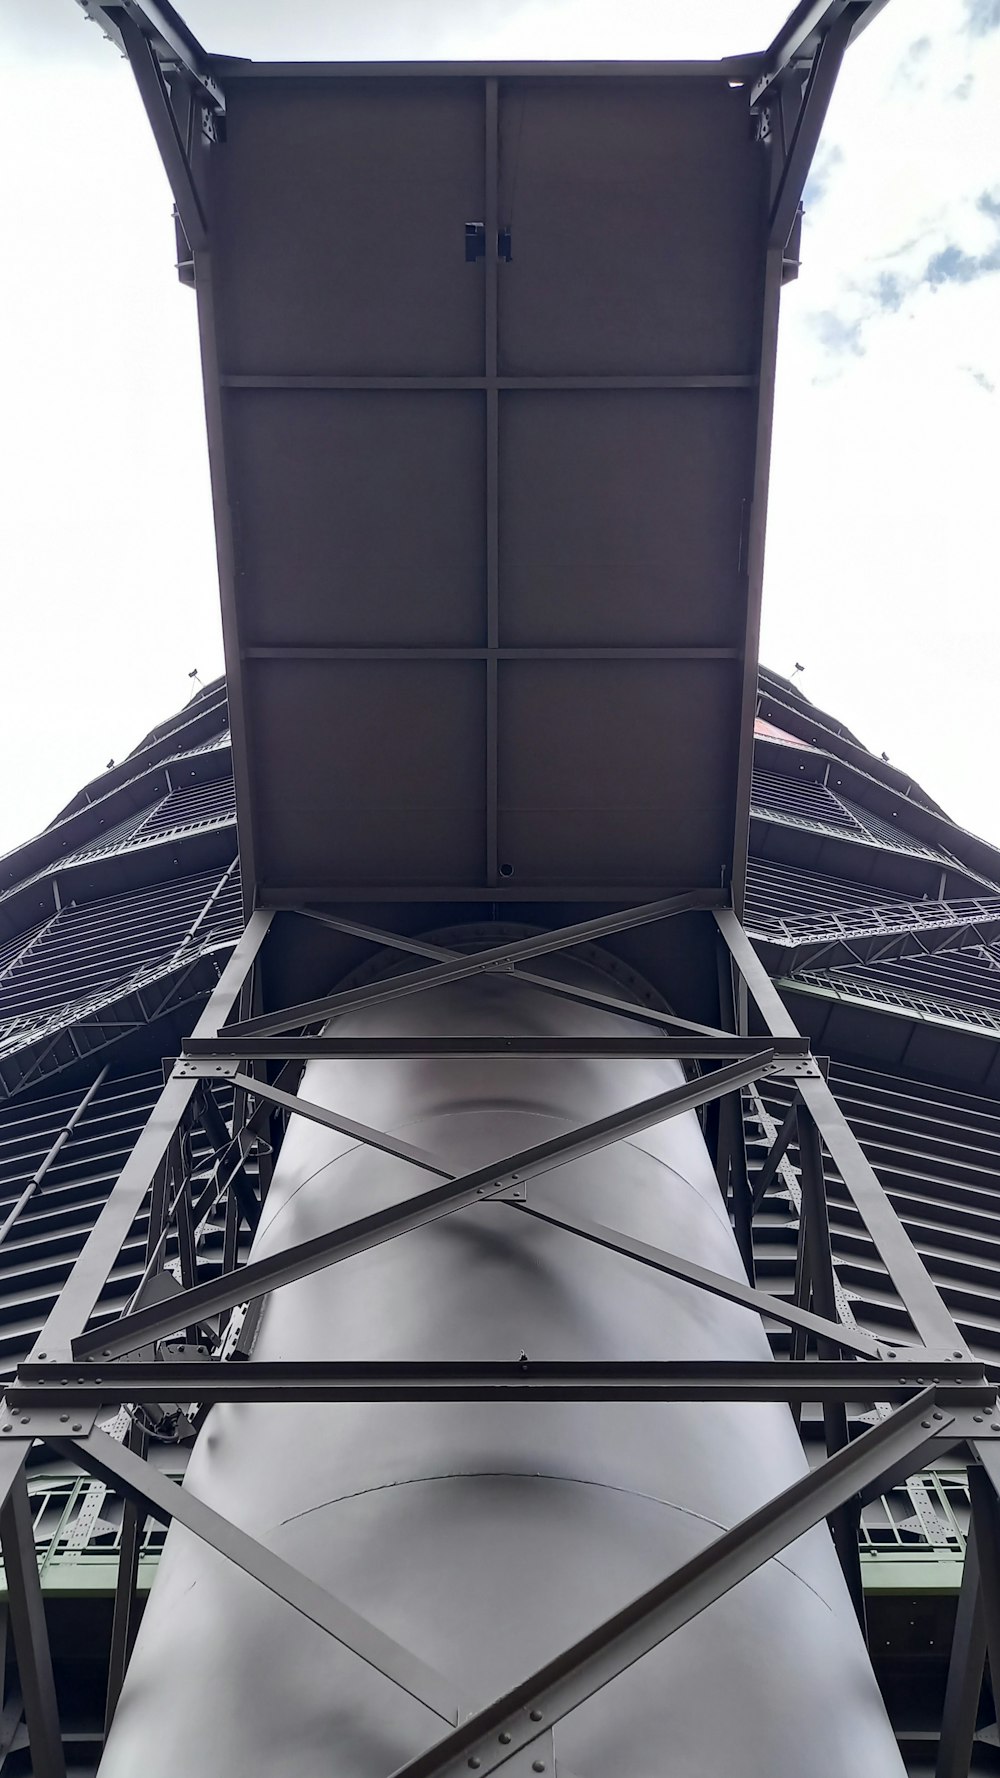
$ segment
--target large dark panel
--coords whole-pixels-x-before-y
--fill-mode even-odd
[[[483,265],[464,262],[464,225],[483,211],[484,107],[482,82],[362,82],[235,85],[228,107],[226,151],[214,158],[213,241],[226,270],[221,311],[222,370],[229,373],[468,374],[483,371]]]
[[[500,280],[500,370],[509,374],[736,374],[756,371],[763,267],[762,158],[755,152],[745,92],[730,89],[721,75],[718,81],[523,81],[501,89],[500,220],[511,228],[512,257]]]
[[[244,645],[267,643],[369,646],[485,644],[484,451],[484,398],[481,393],[296,392],[231,391],[228,397]]]
[[[501,863],[511,865],[518,881],[681,885],[716,881],[721,837],[732,826],[731,752],[737,720],[737,666],[730,662],[584,661],[573,662],[505,662],[500,672],[499,839]],[[730,712],[721,724],[717,718],[720,704]],[[683,824],[674,818],[683,805]]]
[[[483,791],[484,673],[479,662],[425,662],[417,669],[400,661],[256,663],[251,679],[254,708],[253,760],[261,786],[262,880],[292,885],[475,882],[482,872]]]
[[[502,393],[500,415],[500,483],[503,520],[500,537],[500,639],[504,645],[739,646],[745,621],[741,537],[752,484],[754,401],[748,393],[724,391],[606,391]]]

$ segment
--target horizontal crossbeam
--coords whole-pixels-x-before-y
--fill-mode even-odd
[[[402,1203],[386,1207],[289,1249],[251,1261],[239,1270],[187,1289],[165,1304],[137,1310],[113,1324],[88,1330],[72,1341],[73,1356],[115,1356],[308,1275],[493,1194],[601,1149],[714,1099],[760,1076],[775,1059],[768,1047],[749,1060],[733,1064],[545,1142],[450,1179]],[[328,1118],[325,1109],[281,1095],[306,1117]],[[273,1098],[276,1091],[249,1077],[236,1076],[237,1085]],[[441,1169],[433,1157],[415,1158],[423,1152],[415,1150],[402,1157],[438,1173]],[[380,1145],[384,1148],[396,1139],[384,1137]]]
[[[149,1516],[164,1524],[177,1521],[405,1691],[446,1722],[457,1723],[459,1714],[455,1688],[414,1654],[204,1502],[156,1470],[151,1464],[97,1429],[84,1440],[50,1440],[59,1454],[139,1504]]]
[[[717,890],[695,890],[563,928],[555,929],[433,965],[428,969],[373,982],[232,1025],[228,1032],[235,1039],[279,1034],[363,1005],[378,1004],[453,983],[485,971],[509,972],[517,962],[594,941],[605,936],[687,912],[721,907],[725,898]]]
[[[186,1401],[475,1401],[479,1400],[812,1401],[904,1401],[932,1382],[944,1404],[980,1409],[996,1402],[996,1390],[975,1361],[931,1364],[921,1359],[860,1360],[546,1361],[385,1361],[347,1362],[308,1360],[216,1362],[89,1363],[74,1372],[55,1365],[22,1364],[6,1397],[9,1410],[98,1407],[112,1402],[175,1399]]]
[[[897,1463],[908,1462],[914,1471],[921,1467],[921,1455],[934,1435],[928,1429],[933,1425],[943,1432],[948,1421],[931,1421],[936,1393],[927,1388],[907,1405],[762,1506],[675,1571],[489,1705],[475,1712],[434,1746],[398,1768],[392,1778],[466,1778],[472,1764],[484,1777],[538,1739],[569,1713],[768,1561]]]
[[[339,1037],[335,1036],[246,1038],[236,1043],[226,1034],[212,1039],[190,1039],[185,1047],[184,1058],[237,1061],[337,1059],[372,1060],[424,1057],[442,1059],[521,1057],[562,1057],[574,1059],[632,1059],[720,1061],[745,1058],[760,1051],[760,1040],[735,1036],[673,1038],[652,1036],[561,1037],[457,1035],[449,1037]],[[810,1051],[806,1038],[770,1042],[776,1058],[806,1059]]]

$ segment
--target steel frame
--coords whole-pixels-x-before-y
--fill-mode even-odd
[[[124,1494],[129,1510],[116,1612],[107,1719],[112,1717],[134,1630],[135,1547],[146,1518],[177,1519],[446,1720],[447,1734],[400,1770],[399,1778],[457,1774],[474,1757],[485,1773],[518,1756],[577,1704],[821,1518],[827,1518],[860,1611],[856,1525],[862,1497],[958,1448],[973,1465],[974,1535],[952,1658],[939,1778],[957,1778],[989,1636],[1000,1652],[1000,1428],[995,1385],[966,1345],[732,909],[698,891],[466,954],[311,908],[298,911],[383,948],[421,956],[428,966],[289,1007],[262,1013],[260,963],[274,914],[254,913],[37,1340],[7,1393],[0,1425],[0,1531],[12,1586],[11,1622],[37,1778],[60,1778],[64,1769],[40,1593],[35,1594],[31,1521],[18,1507],[31,1440],[38,1437]],[[819,1467],[506,1696],[461,1715],[452,1684],[145,1461],[143,1422],[133,1417],[125,1445],[93,1428],[98,1410],[120,1404],[152,1411],[165,1397],[188,1404],[196,1423],[213,1401],[502,1399],[767,1400],[822,1403],[827,1455]],[[273,1288],[487,1198],[732,1302],[793,1331],[791,1359],[754,1363],[232,1363],[249,1346],[244,1319]],[[687,1082],[572,1132],[456,1177],[438,1157],[304,1099],[291,1089],[300,1065],[315,1054],[371,1060],[423,1052],[446,1056],[531,1054],[661,1056],[691,1063]],[[727,1141],[718,1143],[719,1187],[748,1227],[792,1142],[797,1149],[803,1198],[797,1290],[791,1303],[526,1194],[544,1172],[695,1107],[734,1108]],[[242,1223],[253,1229],[261,1205],[248,1163],[257,1144],[269,1155],[286,1114],[321,1122],[434,1177],[404,1202],[278,1254],[237,1265],[235,1234]],[[636,1035],[614,1040],[351,1040],[303,1030],[343,1011],[486,971],[610,1007],[634,1022]],[[736,1030],[713,1028],[546,976],[522,965],[621,931],[691,913],[715,926],[721,941],[720,1006]],[[888,1343],[837,1318],[823,1153],[834,1162],[914,1325],[913,1339]],[[739,1091],[772,1073],[793,1082],[792,1106],[751,1192],[746,1184]],[[112,1323],[92,1321],[122,1243],[147,1201],[150,1207],[145,1279],[125,1313]],[[192,1232],[210,1197],[226,1204],[228,1269],[202,1280]],[[184,1130],[199,1120],[216,1152],[210,1181],[196,1185]],[[860,1438],[849,1438],[848,1403],[883,1403],[886,1417]],[[160,1284],[168,1228],[178,1231],[183,1281]],[[235,1088],[231,1128],[211,1093],[213,1078]],[[767,1030],[762,1038],[749,1030],[751,1005]],[[204,1322],[230,1310],[219,1337]]]

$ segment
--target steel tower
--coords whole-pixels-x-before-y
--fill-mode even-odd
[[[29,1493],[79,1470],[51,1552],[116,1542],[104,1772],[565,1772],[885,1773],[970,1770],[987,1644],[997,1653],[997,1443],[989,1316],[964,1314],[951,1257],[983,1234],[994,1056],[989,998],[998,859],[783,683],[756,676],[756,650],[778,293],[795,266],[799,196],[842,54],[878,6],[801,4],[768,52],[711,64],[297,67],[208,58],[169,7],[88,6],[127,52],[175,190],[180,268],[198,300],[218,535],[244,924],[238,939],[219,689],[210,689],[9,864],[3,1073],[13,1198],[1,1234],[43,1313],[9,1295],[11,1375],[0,1433],[8,1609],[31,1771],[92,1770],[94,1674],[72,1618],[44,1608]],[[962,1548],[963,1577],[940,1707],[895,1648],[894,1739],[865,1649],[865,1580],[904,1481],[925,1549]],[[135,1642],[148,1519],[174,1526]],[[152,1092],[146,1063],[176,1057],[128,1154]],[[80,1156],[60,1226],[50,1193]],[[948,1507],[947,1464],[969,1474],[958,1511]],[[54,1286],[39,1290],[35,1264],[55,1242]]]

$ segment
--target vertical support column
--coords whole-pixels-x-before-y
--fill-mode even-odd
[[[723,1195],[731,1211],[738,1249],[749,1281],[753,1286],[755,1279],[752,1233],[753,1204],[748,1175],[741,1093],[737,1091],[713,1103],[710,1109],[716,1124],[716,1169]],[[716,950],[720,1026],[735,1033],[737,1025],[737,1010],[734,992],[732,961],[721,939]],[[706,1137],[710,1128],[706,1122]]]
[[[798,1106],[796,1116],[804,1229],[815,1308],[819,1314],[834,1322],[838,1319],[829,1218],[821,1143],[815,1123],[803,1105]],[[859,1511],[853,1504],[845,1504],[831,1517],[830,1528],[863,1634],[866,1630],[865,1608],[858,1539]],[[823,1409],[827,1453],[831,1456],[849,1444],[847,1409],[843,1402],[828,1402]],[[818,1354],[821,1359],[837,1358],[837,1349],[830,1341],[818,1340]]]
[[[989,1674],[995,1705],[1000,1694],[1000,1503],[991,1477],[983,1468],[973,1465],[969,1471],[969,1485],[972,1510],[972,1524],[978,1561],[980,1598]]]
[[[139,1558],[147,1515],[134,1498],[130,1497],[124,1502],[122,1532],[114,1606],[105,1709],[104,1732],[106,1739],[111,1727],[138,1627],[137,1593]],[[134,1425],[126,1437],[126,1447],[140,1457],[145,1457],[147,1440],[142,1429]]]
[[[34,1545],[33,1527],[23,1463],[0,1510],[0,1536],[8,1590],[9,1612],[30,1746],[33,1778],[65,1778],[65,1766],[48,1635]]]
[[[970,1523],[962,1581],[958,1600],[943,1710],[935,1778],[969,1778],[970,1768],[986,1652],[986,1632],[981,1593],[979,1563],[974,1523]]]
[[[485,81],[484,262],[484,372],[486,379],[486,645],[486,881],[491,884],[499,882],[498,830],[498,670],[499,622],[499,541],[498,528],[499,484],[498,297],[498,81],[493,77]]]
[[[110,1731],[138,1626],[138,1565],[147,1515],[136,1499],[130,1497],[125,1500],[113,1613],[104,1724],[105,1739]],[[154,1260],[167,1219],[169,1198],[169,1162],[166,1157],[157,1170],[152,1185],[145,1249],[145,1269],[149,1268]],[[147,1441],[144,1431],[134,1423],[126,1437],[126,1447],[140,1457],[145,1457]]]

